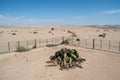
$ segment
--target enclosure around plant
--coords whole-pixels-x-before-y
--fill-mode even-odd
[[[100,50],[112,52],[116,53],[120,53],[120,41],[109,40],[99,39],[88,39],[76,37],[57,37],[57,38],[41,39],[37,39],[24,41],[20,41],[4,42],[0,42],[0,54],[2,53],[6,53],[18,51],[18,52],[27,51],[32,50],[30,49],[45,47],[49,47],[65,44],[65,45],[76,46],[86,48]],[[22,48],[22,51],[21,50]]]

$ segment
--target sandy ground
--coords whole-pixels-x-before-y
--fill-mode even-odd
[[[69,46],[65,46],[61,45],[62,46],[50,47],[40,48],[31,50],[31,51],[19,53],[15,52],[13,53],[1,54],[0,61],[0,80],[120,80],[120,55],[118,54],[101,51],[94,50],[90,49],[86,49],[78,47]],[[51,67],[46,67],[47,64],[46,61],[49,60],[49,56],[54,54],[56,51],[61,49],[62,47],[73,48],[77,50],[79,52],[80,56],[86,59],[86,62],[82,64],[83,68],[84,69],[78,68],[66,70],[63,71],[59,70],[59,66]]]
[[[76,34],[77,37],[87,39],[94,39],[92,38],[99,39],[114,40],[120,41],[120,37],[118,37],[120,34],[120,29],[116,29],[112,28],[114,29],[98,28],[85,27],[71,26],[54,26],[38,27],[27,27],[21,26],[23,27],[0,27],[0,42],[3,43],[1,42],[19,41],[30,40],[39,39],[43,38],[42,39],[60,37],[62,36],[66,37],[68,36],[72,36],[71,33],[67,32],[70,31],[75,34]],[[97,35],[103,34],[103,33],[107,34],[105,38],[102,38]],[[54,30],[51,30],[51,28],[54,28]],[[15,33],[15,35],[12,34]]]

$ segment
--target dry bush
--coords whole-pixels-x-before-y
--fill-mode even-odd
[[[51,31],[47,32],[50,33],[51,33]]]
[[[78,39],[77,37],[76,41],[80,41],[79,37]]]
[[[52,32],[54,29],[55,28],[51,28]]]
[[[12,35],[16,35],[16,33],[12,33]]]
[[[76,32],[68,31],[68,33],[71,33],[72,37],[76,37],[78,36],[74,33]]]
[[[22,46],[23,47],[18,47],[16,51],[17,52],[25,52],[31,50],[27,48],[26,48]]]
[[[35,31],[32,33],[36,34],[39,33]]]

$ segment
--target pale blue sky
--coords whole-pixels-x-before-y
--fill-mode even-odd
[[[104,24],[120,24],[120,0],[0,0],[0,25],[85,25]]]

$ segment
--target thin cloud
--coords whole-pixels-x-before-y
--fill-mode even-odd
[[[22,16],[12,17],[8,16],[0,15],[0,21],[2,21],[1,24],[3,22],[7,24],[9,23],[14,24],[14,23],[21,24],[51,24],[64,22],[64,20],[58,19],[41,19],[37,18],[39,19],[31,18],[26,18]],[[9,21],[9,22],[8,23],[8,21]]]
[[[72,19],[83,19],[89,17],[87,16],[74,16],[76,17],[72,17]]]
[[[102,13],[104,14],[113,14],[120,13],[120,9],[115,9],[113,10],[107,10]]]

